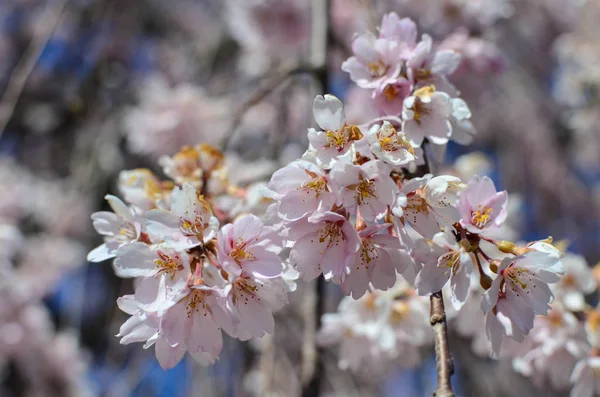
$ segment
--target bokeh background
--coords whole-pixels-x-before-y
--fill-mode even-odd
[[[84,255],[101,241],[92,228],[90,214],[106,207],[103,195],[117,192],[116,181],[122,169],[146,167],[160,173],[157,158],[175,153],[182,145],[204,143],[220,146],[226,140],[230,181],[241,186],[268,178],[278,168],[301,155],[307,145],[306,128],[313,125],[312,100],[316,94],[332,93],[345,100],[349,121],[364,122],[375,116],[368,92],[355,89],[339,66],[348,56],[353,33],[375,28],[384,13],[393,12],[416,19],[421,33],[429,33],[439,45],[461,52],[465,58],[452,79],[471,108],[478,133],[472,146],[449,145],[446,155],[447,165],[485,170],[498,185],[518,197],[512,218],[516,236],[526,241],[551,236],[570,241],[569,249],[584,256],[593,266],[600,258],[600,0],[244,0],[0,0],[0,396],[295,396],[301,392],[301,351],[307,319],[306,300],[314,299],[312,286],[301,287],[290,296],[292,304],[276,316],[276,335],[243,345],[228,338],[219,362],[206,369],[187,359],[170,371],[162,371],[150,350],[137,345],[122,346],[114,336],[126,316],[116,308],[116,298],[133,290],[130,282],[116,278],[109,263],[89,264]],[[338,370],[335,351],[322,351],[322,396],[430,396],[435,382],[435,360],[430,356],[419,369],[375,376],[369,368],[354,374]],[[455,380],[459,395],[513,396],[552,395],[510,371],[510,367],[472,356],[468,341],[454,335],[450,338],[458,366]],[[285,72],[309,62],[315,55],[315,46],[326,49],[326,67],[315,74],[301,69],[289,76]],[[326,311],[334,310],[342,294],[332,285],[326,291]],[[327,43],[311,42],[311,32],[325,20]],[[328,14],[314,12],[327,6]]]

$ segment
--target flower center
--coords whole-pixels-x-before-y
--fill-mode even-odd
[[[450,268],[453,275],[459,270],[460,264],[460,252],[456,251],[450,251],[439,257],[438,263],[438,267],[445,267]]]
[[[322,193],[326,191],[327,181],[322,177],[310,172],[307,173],[314,178],[303,183],[301,187],[307,193],[311,193],[311,190],[315,195],[318,199]]]
[[[177,271],[180,271],[184,269],[184,267],[181,263],[178,256],[172,257],[160,250],[156,252],[159,258],[160,259],[155,259],[154,262],[159,269],[157,275],[163,273],[169,275],[173,277]]]
[[[360,257],[361,259],[360,264],[364,265],[365,269],[368,269],[370,264],[373,260],[378,258],[378,252],[375,246],[371,244],[369,240],[364,237],[361,242],[361,246]],[[357,271],[359,268],[357,266]]]
[[[240,238],[238,238],[238,242],[235,244],[236,248],[228,254],[239,264],[243,261],[248,260],[252,261],[256,259],[255,255],[245,250],[247,243]]]
[[[396,151],[400,149],[406,149],[409,153],[414,154],[414,150],[412,146],[408,141],[403,133],[399,135],[395,128],[390,126],[382,130],[378,135],[378,140],[382,151],[388,152],[392,152]]]
[[[375,193],[375,185],[373,181],[369,179],[363,178],[361,175],[359,183],[355,185],[351,185],[350,188],[355,188],[355,197],[358,204],[361,205],[364,203],[367,203],[370,197],[377,197]]]
[[[319,234],[319,243],[326,243],[328,249],[334,245],[339,245],[341,239],[343,239],[343,234],[340,227],[334,222],[330,222],[323,228],[322,228]]]
[[[384,89],[382,93],[386,99],[387,101],[391,101],[395,99],[397,99],[396,98],[400,92],[400,91],[397,87],[392,84],[388,84]]]
[[[529,285],[521,279],[530,275],[530,273],[528,269],[509,266],[509,267],[500,273],[515,286],[519,286],[521,289],[525,290]],[[516,293],[516,289],[512,289],[515,291]]]
[[[208,310],[207,306],[205,302],[205,292],[198,290],[193,290],[188,296],[188,301],[186,305],[186,314],[189,319],[194,312],[199,312],[200,308],[202,308],[206,311]],[[206,312],[205,315],[206,317]]]
[[[385,75],[389,68],[381,59],[378,59],[377,62],[372,62],[367,65],[368,68],[371,76],[374,77],[381,77]]]
[[[491,220],[491,215],[493,211],[491,207],[483,206],[479,205],[476,210],[471,212],[471,223],[475,226],[481,229],[488,224]]]

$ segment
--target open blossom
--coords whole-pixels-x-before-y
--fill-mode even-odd
[[[379,37],[397,43],[399,47],[398,52],[400,57],[405,60],[409,58],[417,43],[417,27],[414,21],[409,18],[400,18],[397,13],[392,12],[383,16],[381,25],[379,31]]]
[[[218,220],[213,216],[211,207],[191,184],[185,183],[182,188],[174,188],[170,198],[170,210],[156,209],[146,212],[148,234],[154,239],[164,240],[166,244],[176,249],[185,249],[194,247],[209,241],[214,237],[219,225]]]
[[[228,306],[236,328],[232,335],[241,340],[248,340],[253,337],[262,337],[267,333],[272,334],[274,330],[274,320],[272,312],[281,308],[287,303],[287,287],[283,278],[269,278],[258,275],[251,277],[246,274],[233,279],[226,289]]]
[[[372,126],[368,132],[368,140],[370,149],[375,156],[385,163],[394,166],[404,165],[407,164],[415,159],[415,151],[403,132],[397,130],[388,122],[385,120],[381,126],[377,125]]]
[[[218,261],[225,271],[238,276],[243,272],[250,276],[256,274],[266,278],[280,276],[283,270],[283,263],[278,254],[282,251],[282,244],[275,228],[265,226],[259,218],[253,215],[246,215],[233,223],[225,225],[217,235]]]
[[[424,34],[421,41],[417,44],[406,64],[408,71],[407,75],[410,81],[414,84],[419,86],[428,85],[436,85],[440,90],[454,94],[455,88],[448,82],[447,77],[455,71],[459,65],[461,57],[458,53],[448,50],[442,50],[434,51],[431,36]]]
[[[316,278],[322,273],[327,280],[332,279],[335,283],[340,283],[349,265],[360,247],[359,236],[354,226],[342,215],[331,212],[327,212],[321,215],[313,217],[309,220],[303,219],[290,226],[288,238],[293,244],[290,253],[290,261],[301,273],[306,281]]]
[[[200,355],[198,361],[212,363],[218,356],[223,346],[221,327],[229,328],[231,321],[224,308],[225,300],[220,291],[215,288],[199,286],[186,289],[170,299],[175,303],[165,310],[161,317],[160,324],[160,334],[170,347],[182,347],[193,356]]]
[[[564,274],[564,266],[560,261],[560,256],[557,250],[548,244],[542,242],[538,242],[530,246],[532,250],[514,258],[508,257],[503,260],[498,269],[498,276],[493,282],[489,290],[485,291],[482,309],[488,314],[486,318],[486,331],[492,344],[493,351],[498,354],[503,335],[507,335],[518,341],[522,340],[524,335],[528,334],[533,326],[534,315],[546,315],[553,299],[553,295],[548,284],[559,281],[559,274]]]
[[[450,282],[450,297],[452,304],[457,311],[466,300],[468,296],[471,279],[471,275],[474,265],[472,257],[463,244],[458,243],[455,236],[449,231],[445,231],[436,234],[433,238],[433,244],[435,248],[432,247],[425,257],[426,261],[421,261],[424,265],[422,269],[417,276],[415,284],[420,295],[429,294],[441,290],[449,280]],[[420,260],[420,251],[415,254],[415,259]]]
[[[280,217],[287,221],[294,221],[314,213],[318,210],[326,211],[330,210],[337,200],[336,196],[332,189],[330,180],[328,176],[322,168],[308,161],[299,160],[275,172],[272,177],[265,195],[278,201],[277,211]]]
[[[142,227],[139,216],[119,199],[115,196],[107,195],[106,199],[114,212],[103,211],[92,214],[93,225],[97,232],[104,236],[104,243],[91,251],[86,258],[92,262],[100,262],[115,257],[117,249],[122,246],[137,240],[140,235]]]
[[[140,209],[144,211],[152,209],[156,207],[158,202],[162,201],[163,195],[162,183],[149,169],[141,168],[122,171],[119,174],[118,186],[125,200]],[[171,190],[173,185],[169,183]]]
[[[379,86],[372,92],[374,106],[380,115],[400,115],[402,111],[404,101],[410,94],[412,90],[412,85],[405,77],[399,77],[399,78],[391,81],[384,85]]]
[[[392,287],[396,282],[396,270],[399,274],[404,272],[410,260],[406,251],[401,250],[402,246],[398,238],[386,233],[380,233],[388,228],[391,224],[382,224],[368,227],[359,232],[360,242],[360,247],[353,260],[349,265],[348,272],[344,277],[342,283],[342,289],[347,295],[351,294],[354,299],[358,299],[368,291],[370,282],[376,289],[384,291]]]
[[[116,274],[120,277],[151,277],[165,274],[170,284],[175,284],[179,282],[185,282],[190,270],[190,259],[187,253],[176,251],[166,246],[162,247],[158,246],[152,249],[147,244],[135,242],[119,249],[113,265]]]
[[[459,219],[455,208],[458,193],[464,186],[458,177],[443,175],[432,178],[432,174],[428,174],[423,177],[409,180],[403,184],[397,197],[392,213],[406,222],[423,237],[431,239],[436,233],[440,232],[441,226],[450,226]]]
[[[352,146],[354,141],[359,140],[364,137],[358,126],[350,125],[346,125],[346,118],[342,102],[333,95],[325,95],[324,97],[319,95],[315,99],[313,105],[313,113],[316,121],[323,130],[317,131],[311,128],[308,132],[308,137],[310,144],[316,151],[317,159],[322,163],[325,168],[329,168],[332,161],[338,157],[344,155]]]
[[[487,176],[481,177],[476,175],[470,179],[464,191],[460,193],[457,207],[461,216],[460,224],[468,231],[474,233],[481,233],[501,226],[507,217],[507,206],[508,196],[506,191],[497,192],[493,182]]]
[[[433,144],[440,145],[447,143],[452,131],[451,125],[449,120],[452,113],[452,105],[451,98],[444,92],[436,91],[435,86],[426,86],[417,90],[410,96],[405,99],[403,105],[402,116],[403,120],[402,129],[410,141],[413,146],[420,146],[425,138],[428,138]]]
[[[377,38],[372,32],[365,32],[355,37],[352,43],[352,48],[353,56],[346,60],[342,65],[342,70],[349,73],[352,80],[361,88],[375,88],[391,81],[397,77],[400,72],[402,64],[400,57],[400,47],[398,42],[384,38]]]
[[[348,161],[339,160],[334,166],[331,171],[330,176],[338,188],[338,194],[344,207],[349,213],[354,214],[359,211],[361,216],[367,221],[373,221],[382,217],[393,203],[397,189],[397,187],[389,176],[390,170],[387,165],[378,160],[372,160],[360,165],[356,165]]]
[[[451,98],[452,112],[450,120],[452,128],[452,134],[451,139],[461,145],[467,145],[472,143],[474,135],[476,134],[476,130],[470,120],[471,116],[471,112],[468,106],[464,100],[460,98]]]

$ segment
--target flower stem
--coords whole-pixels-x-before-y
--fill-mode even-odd
[[[437,387],[434,393],[434,397],[453,397],[455,396],[450,379],[454,371],[452,359],[449,348],[447,333],[447,323],[442,291],[434,292],[430,297],[430,323],[434,332],[435,349],[437,368]]]

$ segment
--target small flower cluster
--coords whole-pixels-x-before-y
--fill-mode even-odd
[[[288,284],[283,279],[284,265],[278,254],[282,251],[282,242],[275,229],[252,214],[231,219],[230,212],[214,204],[228,191],[241,197],[241,190],[228,185],[223,155],[215,148],[202,144],[196,147],[185,147],[173,157],[163,157],[159,161],[170,180],[162,181],[149,170],[141,169],[123,172],[120,178],[120,187],[127,204],[111,194],[106,198],[113,212],[96,212],[92,217],[96,230],[104,237],[105,243],[90,252],[88,260],[96,262],[114,258],[113,266],[117,276],[136,279],[135,293],[118,298],[119,308],[131,316],[120,328],[121,343],[145,342],[145,348],[155,345],[156,357],[163,368],[170,368],[177,364],[187,352],[201,364],[213,363],[218,356],[223,346],[222,331],[243,341],[273,332],[274,321],[272,312],[287,303]]]
[[[357,36],[353,43],[354,55],[341,66],[359,87],[372,89],[375,98],[381,94],[392,104],[398,102],[386,116],[362,125],[348,125],[342,102],[332,95],[316,96],[312,112],[320,128],[308,130],[309,148],[302,158],[275,172],[264,193],[271,198],[290,251],[289,262],[307,281],[321,276],[340,285],[346,295],[358,300],[371,290],[387,291],[395,285],[398,273],[414,285],[419,295],[427,295],[445,288],[455,310],[459,310],[466,301],[472,289],[482,289],[481,317],[485,316],[486,335],[496,356],[505,335],[520,342],[532,329],[535,315],[546,315],[554,297],[549,285],[558,281],[564,272],[560,252],[547,242],[538,241],[519,247],[509,241],[492,239],[502,228],[507,216],[508,197],[506,191],[498,192],[490,178],[475,176],[466,181],[451,175],[416,175],[408,171],[425,162],[423,144],[441,148],[452,138],[464,142],[465,131],[473,132],[468,107],[463,101],[435,88],[433,83],[455,93],[447,78],[461,59],[452,51],[433,51],[428,35],[417,43],[415,24],[392,13],[384,17],[378,36],[368,33]],[[357,367],[355,357],[342,360],[344,366]],[[492,254],[499,250],[508,254],[503,260],[493,259]],[[375,347],[357,355],[362,358],[382,349]],[[341,306],[344,317],[353,304]],[[478,276],[479,280],[473,288],[471,278]],[[322,331],[331,337],[331,329]],[[342,330],[338,323],[333,329]]]
[[[350,74],[351,79],[361,88],[372,90],[372,96],[377,111],[384,116],[402,116],[402,131],[413,146],[420,146],[425,138],[437,145],[443,145],[451,138],[462,145],[470,143],[475,132],[470,120],[471,114],[469,108],[462,99],[455,97],[457,91],[447,78],[459,67],[461,55],[454,51],[434,48],[432,38],[425,33],[418,42],[416,24],[408,18],[400,19],[396,12],[384,15],[378,36],[369,31],[355,37],[352,44],[353,55],[342,64],[342,69]]]

